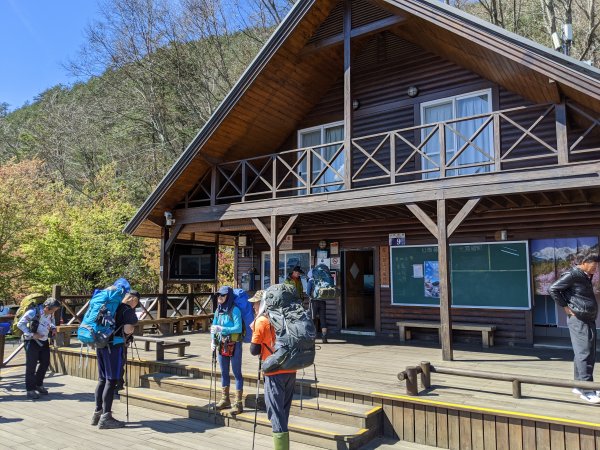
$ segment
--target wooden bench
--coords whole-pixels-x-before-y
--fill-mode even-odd
[[[452,330],[464,330],[481,332],[482,336],[482,347],[487,348],[494,345],[494,333],[496,329],[496,325],[476,324],[456,322],[452,322]],[[411,328],[431,328],[438,329],[438,333],[441,333],[441,322],[420,320],[397,321],[396,324],[399,328],[400,336],[400,341],[404,342],[411,339]]]
[[[184,338],[180,338],[176,341],[162,338],[151,337],[145,336],[136,336],[134,339],[138,341],[144,342],[144,346],[146,351],[150,351],[150,344],[152,343],[156,344],[156,360],[161,361],[165,359],[164,357],[165,349],[176,348],[178,349],[178,356],[182,357],[185,356],[185,348],[192,344]]]
[[[142,335],[145,327],[157,325],[159,330],[163,334],[182,334],[185,323],[188,324],[188,329],[198,331],[201,327],[203,331],[208,331],[212,318],[212,314],[202,314],[200,315],[190,315],[164,318],[150,319],[145,319],[139,320],[135,327],[135,335]]]

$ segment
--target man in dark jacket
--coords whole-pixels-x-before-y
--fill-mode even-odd
[[[580,259],[579,264],[562,274],[560,278],[550,286],[549,292],[554,301],[565,311],[574,353],[574,379],[581,381],[593,381],[593,374],[596,352],[596,319],[598,308],[591,280],[598,267],[599,258],[598,254],[588,254]],[[600,403],[600,397],[596,391],[584,391],[576,388],[572,391],[580,396],[580,398],[591,403]]]

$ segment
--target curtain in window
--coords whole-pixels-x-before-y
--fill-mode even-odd
[[[492,125],[490,122],[485,128],[473,141],[475,145],[470,145],[462,152],[453,165],[465,165],[486,162],[490,162],[490,157],[481,152],[482,150],[489,155],[493,155],[491,138],[492,132]],[[488,113],[490,111],[489,100],[487,93],[471,97],[456,100],[456,117],[466,117]],[[484,122],[486,118],[481,118],[464,121],[456,122],[453,126],[463,137],[455,135],[456,151],[466,144],[466,139],[471,139],[474,134]],[[490,165],[485,166],[460,169],[459,174],[470,174],[490,171]]]
[[[423,123],[427,124],[446,121],[452,119],[453,115],[453,109],[452,102],[425,107],[424,111]],[[440,158],[439,137],[438,133],[435,133],[424,147],[424,151],[430,159],[434,161],[436,166],[426,158],[422,158],[422,166],[423,170],[438,169],[440,162]],[[451,137],[448,130],[446,132],[446,144],[447,160],[453,155],[453,147]],[[436,171],[423,174],[424,179],[439,178],[439,172]],[[434,128],[425,128],[422,133],[422,139],[424,139],[431,133]]]
[[[335,126],[337,127],[326,128],[324,131],[324,143],[338,142],[344,140],[344,130],[343,126]],[[334,170],[328,168],[323,177],[323,184],[336,182],[340,182],[344,179],[334,172]],[[344,153],[342,150],[330,165],[341,175],[343,175],[344,165]],[[331,146],[325,147],[324,146],[322,154],[326,161],[330,161],[341,144]],[[336,186],[330,186],[325,188],[326,191],[333,191],[340,190],[344,187],[341,185]]]

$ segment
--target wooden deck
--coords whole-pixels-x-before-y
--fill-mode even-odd
[[[317,378],[321,384],[344,388],[363,393],[380,393],[396,396],[405,396],[405,385],[397,380],[397,372],[426,360],[437,366],[556,378],[570,380],[573,372],[572,352],[563,350],[530,348],[501,347],[485,350],[478,346],[458,348],[455,352],[455,361],[443,362],[439,348],[416,342],[400,344],[390,340],[382,344],[380,338],[360,337],[347,340],[333,338],[328,345],[318,345],[316,364]],[[597,407],[584,403],[568,389],[528,385],[522,385],[523,399],[512,398],[512,386],[509,382],[481,380],[448,375],[432,374],[432,389],[419,395],[419,399],[483,408],[511,411],[518,413],[548,416],[562,419],[597,423],[600,430],[600,419],[596,419]],[[165,352],[165,363],[186,366],[199,367],[210,371],[210,358],[209,335],[202,333],[189,333],[183,335],[192,342],[185,357],[178,357],[176,350]],[[250,356],[246,346],[244,350],[243,374],[256,377],[257,359]],[[144,345],[138,344],[132,351],[134,359],[153,360],[155,356],[154,352],[144,352]],[[313,368],[308,368],[305,374],[306,378],[314,378]]]
[[[216,426],[212,424],[130,405],[129,409],[130,423],[123,430],[100,430],[89,425],[93,404],[93,393],[95,382],[77,377],[55,374],[49,374],[45,384],[51,392],[49,396],[34,402],[25,398],[23,357],[18,357],[10,367],[2,369],[0,383],[0,447],[4,449],[70,449],[81,448],[81,441],[85,439],[85,448],[103,450],[107,448],[154,449],[189,448],[220,449],[234,449],[251,448],[252,433],[236,429]],[[365,448],[387,450],[426,450],[432,448],[423,445],[379,439]],[[269,436],[256,434],[256,449],[271,449],[273,444]],[[116,400],[113,409],[117,418],[125,419],[126,405]],[[317,450],[312,446],[294,443],[293,450]]]

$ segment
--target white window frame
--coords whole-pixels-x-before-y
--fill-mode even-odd
[[[492,99],[493,100],[491,88],[480,90],[443,98],[421,103],[420,106],[420,116],[422,125],[429,125],[425,123],[424,124],[425,108],[451,102],[452,106],[453,120],[457,119],[456,114],[456,102],[462,99],[477,96],[484,94],[488,96],[488,110],[486,113],[491,114],[493,111]],[[458,137],[452,132],[453,145],[450,150],[454,153],[458,150],[457,145],[457,141]],[[439,174],[431,173],[423,173],[421,178],[426,179],[439,178]],[[486,172],[494,172],[494,165],[492,164],[483,167]],[[421,140],[425,139],[427,133],[424,127],[421,132]],[[425,167],[427,160],[423,157],[421,157],[421,167]],[[440,149],[438,148],[438,153],[427,153],[428,156],[440,156]],[[490,134],[490,147],[493,143],[493,128]],[[447,169],[449,170],[460,171],[460,169]],[[448,146],[446,142],[447,152],[448,150]],[[430,176],[434,174],[437,176]]]
[[[279,253],[279,259],[281,262],[281,256],[285,256],[285,255],[293,253],[295,254],[300,253],[304,253],[308,254],[309,266],[311,265],[311,249],[299,249],[297,250],[281,250],[277,253]],[[270,251],[262,251],[261,254],[261,288],[266,289],[264,284],[265,280],[265,262],[266,256],[270,256]]]
[[[302,139],[302,135],[310,133],[315,131],[320,130],[320,145],[325,145],[324,141],[325,137],[325,130],[329,128],[339,127],[340,126],[344,127],[345,123],[344,121],[336,121],[338,122],[333,122],[316,126],[298,130],[297,133],[297,142],[300,149],[308,147],[301,145]],[[323,169],[324,163],[320,160],[318,161],[319,167],[317,171],[311,164],[312,174],[310,174],[312,180],[312,176],[316,172],[318,175]],[[326,159],[324,155],[324,147],[320,147],[318,151],[320,155],[323,159]],[[306,161],[303,166],[303,170],[300,171],[301,178],[306,170]],[[309,153],[306,158],[310,157]]]

